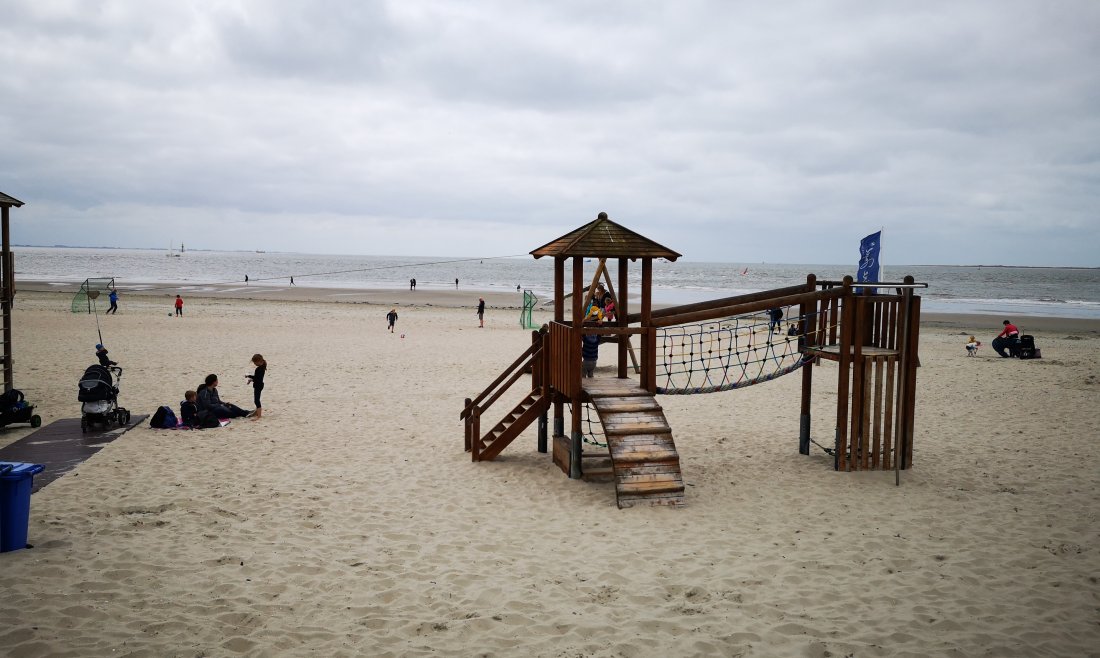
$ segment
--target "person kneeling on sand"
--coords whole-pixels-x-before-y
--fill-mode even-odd
[[[206,411],[220,418],[234,418],[250,416],[251,414],[238,406],[230,403],[223,403],[217,390],[219,383],[217,374],[210,374],[205,379],[205,383],[197,389],[197,402],[199,411]]]

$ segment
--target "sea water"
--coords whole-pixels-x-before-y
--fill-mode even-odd
[[[285,287],[293,275],[297,286],[360,289],[406,288],[415,277],[418,289],[455,289],[456,278],[460,290],[476,292],[530,290],[545,300],[553,294],[553,260],[548,258],[516,257],[466,258],[335,255],[218,251],[192,251],[171,254],[163,250],[24,247],[14,247],[16,280],[78,284],[87,278],[112,277],[121,290],[138,287],[243,283],[247,275],[251,285]],[[1100,319],[1100,268],[1032,268],[989,266],[898,266],[888,268],[879,279],[899,283],[906,274],[929,286],[916,292],[922,296],[922,310],[929,312],[994,314],[1007,316],[1028,315]],[[660,304],[688,303],[805,283],[807,274],[814,273],[819,280],[837,280],[855,273],[855,265],[744,263],[712,263],[681,260],[674,262],[656,261],[653,268],[654,302]],[[640,263],[631,263],[629,286],[636,291],[640,282]],[[599,262],[594,258],[585,263],[585,281],[590,281]],[[614,259],[607,261],[614,284],[618,283]],[[573,267],[567,262],[566,282],[571,281]]]

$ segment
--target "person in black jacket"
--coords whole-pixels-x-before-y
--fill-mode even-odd
[[[205,383],[198,388],[197,395],[197,402],[199,411],[206,411],[219,418],[233,418],[249,416],[250,413],[231,403],[224,403],[220,398],[217,388],[219,382],[216,374],[210,374],[205,379]]]
[[[251,415],[253,420],[261,418],[262,414],[261,396],[264,386],[264,377],[266,373],[266,360],[258,353],[253,355],[251,361],[256,367],[253,375],[246,375],[246,379],[251,383],[254,389],[254,397],[255,409]]]
[[[185,426],[192,427],[197,427],[200,425],[198,415],[197,396],[197,392],[192,390],[185,391],[185,400],[180,403],[180,419]]]

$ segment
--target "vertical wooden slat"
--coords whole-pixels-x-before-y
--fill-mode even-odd
[[[875,357],[874,396],[873,436],[871,469],[879,469],[881,465],[881,456],[880,449],[881,435],[883,383],[884,357]]]
[[[803,364],[802,371],[802,382],[800,412],[800,426],[799,449],[800,454],[810,455],[810,428],[812,389],[813,361]],[[816,328],[816,318],[807,319],[811,308],[817,309],[817,303],[802,302],[799,307],[799,317],[798,328],[801,345],[804,347],[817,341],[810,341],[811,321]],[[807,290],[813,292],[816,288],[816,276],[810,273],[807,278]]]
[[[882,456],[882,470],[890,470],[892,466],[892,446],[895,392],[895,380],[896,358],[892,356],[887,358],[885,390],[885,417],[883,423],[884,430]]]
[[[897,349],[896,344],[897,316],[897,312],[899,305],[899,301],[895,300],[889,304],[889,310],[887,324],[887,335],[884,347],[893,350]]]
[[[860,466],[861,470],[867,470],[870,463],[870,458],[871,404],[871,393],[872,359],[865,358],[856,363],[862,363],[863,376],[861,384],[863,392],[861,407],[861,413],[862,419],[860,437]]]
[[[480,409],[475,406],[472,410],[470,417],[471,423],[471,459],[475,462],[479,461],[481,440],[480,427]]]
[[[846,315],[844,321],[852,320],[853,330],[849,333],[852,364],[852,377],[850,439],[849,446],[852,454],[850,461],[857,470],[861,462],[856,458],[857,451],[862,447],[861,434],[863,426],[863,415],[865,391],[864,376],[864,364],[862,358],[866,308],[866,298],[860,295],[854,295],[845,302],[853,302],[854,310],[850,318]],[[841,350],[848,350],[848,346],[842,346]]]

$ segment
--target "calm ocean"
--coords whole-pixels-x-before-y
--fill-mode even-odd
[[[78,283],[89,277],[113,277],[120,289],[158,285],[184,284],[191,287],[214,283],[239,283],[247,275],[255,285],[285,286],[292,275],[299,286],[350,288],[403,288],[415,277],[418,289],[453,289],[456,277],[463,289],[473,291],[507,291],[522,286],[547,299],[552,292],[552,260],[524,257],[474,259],[323,255],[279,253],[190,251],[170,258],[165,250],[15,247],[16,280],[44,282]],[[923,299],[922,309],[929,312],[1051,316],[1100,319],[1100,269],[931,266],[897,266],[887,268],[883,280],[898,281],[908,273],[929,287],[920,293]],[[755,263],[708,263],[684,261],[656,263],[654,267],[654,298],[657,303],[686,303],[803,283],[811,271],[821,280],[856,274],[853,266]],[[632,285],[637,286],[641,267],[631,267]],[[586,278],[591,278],[595,262],[586,265]]]

